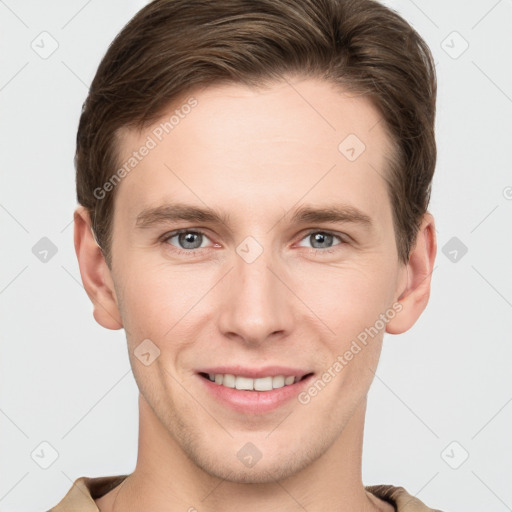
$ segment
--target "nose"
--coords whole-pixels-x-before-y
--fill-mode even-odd
[[[293,305],[293,294],[290,289],[285,267],[272,259],[270,251],[265,250],[253,261],[247,259],[242,251],[234,256],[234,266],[230,272],[221,292],[222,296],[220,302],[219,327],[223,335],[233,340],[237,340],[248,345],[259,345],[269,340],[275,341],[290,335],[294,324]]]

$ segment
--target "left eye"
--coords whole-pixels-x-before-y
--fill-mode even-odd
[[[313,245],[312,249],[327,249],[332,247],[333,239],[337,238],[341,242],[333,245],[338,245],[343,242],[340,236],[335,235],[327,232],[318,231],[308,233],[302,240],[311,240],[311,244],[318,244],[320,247]]]
[[[207,238],[205,234],[201,232],[197,231],[181,231],[171,235],[164,240],[170,243],[171,240],[177,238],[179,246],[177,247],[184,249],[191,249],[189,250],[197,249],[203,247],[202,243],[203,239]]]

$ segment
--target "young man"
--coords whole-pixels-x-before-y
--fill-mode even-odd
[[[125,329],[133,373],[140,389],[138,465],[130,475],[78,479],[54,511],[150,512],[199,511],[383,511],[417,512],[431,510],[401,487],[386,485],[364,487],[361,475],[362,444],[367,394],[378,363],[384,332],[398,334],[410,329],[427,305],[436,247],[434,219],[427,209],[436,158],[434,131],[436,80],[431,53],[419,35],[396,13],[373,1],[320,0],[156,0],[142,9],[118,35],[99,66],[81,115],[76,152],[78,207],[75,213],[75,246],[84,286],[94,306],[94,319],[107,329]]]

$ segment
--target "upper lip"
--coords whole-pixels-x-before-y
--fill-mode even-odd
[[[312,373],[311,371],[295,368],[280,366],[268,366],[261,368],[253,368],[238,366],[218,366],[214,367],[210,367],[197,370],[198,373],[213,374],[228,374],[256,379],[256,378],[280,376],[292,376],[301,378],[307,374]]]

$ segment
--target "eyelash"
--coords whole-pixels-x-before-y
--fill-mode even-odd
[[[177,247],[170,244],[168,241],[178,235],[185,233],[199,234],[207,238],[209,238],[206,232],[199,229],[183,229],[162,235],[161,242],[171,248],[172,251],[179,255],[182,255],[188,257],[193,257],[200,256],[200,249],[212,249],[207,247],[185,250]],[[311,248],[313,247],[308,248],[310,253],[319,254],[332,253],[333,250],[336,250],[336,247],[346,244],[347,242],[342,236],[328,230],[311,229],[299,240],[301,241],[313,234],[320,233],[327,235],[330,235],[338,239],[340,243],[328,248],[323,249]]]

